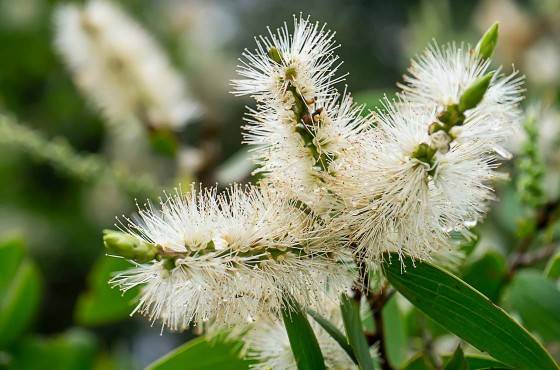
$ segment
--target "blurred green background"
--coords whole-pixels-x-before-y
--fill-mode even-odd
[[[516,1],[512,0],[451,1],[439,0],[405,1],[353,1],[247,0],[231,1],[129,0],[120,2],[125,11],[152,33],[174,65],[189,82],[192,96],[204,106],[205,116],[185,128],[180,139],[193,150],[171,158],[152,150],[139,153],[131,148],[114,149],[118,134],[108,128],[104,119],[75,86],[59,55],[53,48],[53,11],[60,2],[39,0],[0,0],[0,111],[12,125],[0,125],[0,240],[4,240],[4,261],[13,257],[14,272],[28,264],[38,267],[29,279],[28,308],[36,296],[37,306],[19,331],[6,310],[0,312],[0,329],[22,334],[0,348],[0,367],[44,368],[45,362],[22,362],[21,358],[35,358],[59,364],[60,368],[137,369],[145,366],[188,339],[190,334],[160,333],[160,327],[139,316],[130,317],[132,294],[122,297],[103,283],[115,271],[128,266],[104,256],[101,229],[114,228],[115,216],[132,214],[135,199],[158,198],[160,191],[197,178],[207,185],[250,180],[250,166],[241,143],[241,128],[245,105],[253,105],[252,101],[229,94],[229,80],[235,77],[237,60],[244,48],[254,49],[253,37],[292,21],[293,14],[303,13],[335,30],[347,83],[356,100],[373,108],[380,97],[394,92],[413,55],[422,51],[433,38],[440,43],[461,39],[473,43],[496,19],[500,21],[500,38],[494,61],[510,72],[512,63],[527,76],[528,103],[543,101],[550,122],[545,131],[544,155],[551,177],[560,170],[557,145],[560,122],[557,108],[560,82],[560,2],[553,0]],[[512,182],[500,192],[502,201],[481,229],[480,249],[504,256],[515,246],[519,223],[525,216]],[[68,158],[74,152],[113,167],[115,176],[89,170],[78,158],[65,165],[55,158]],[[7,268],[0,272],[0,287],[14,281]],[[31,139],[12,127],[15,121],[33,131]],[[193,170],[191,157],[203,153],[204,163]],[[41,154],[51,140],[56,145],[51,156]],[[553,176],[548,199],[557,198]],[[557,355],[560,336],[552,339]],[[25,144],[37,139],[34,146]],[[62,146],[67,152],[56,152]]]

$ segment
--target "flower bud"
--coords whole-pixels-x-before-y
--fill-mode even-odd
[[[154,259],[157,254],[157,249],[156,247],[141,240],[131,235],[111,230],[104,230],[104,235],[103,239],[105,248],[107,249],[109,253],[121,256],[139,263],[145,263]]]
[[[449,148],[451,140],[450,136],[444,131],[440,130],[441,131],[437,131],[430,135],[431,141],[431,148],[436,150],[443,154],[446,154],[449,150]]]
[[[490,84],[491,80],[493,76],[493,73],[488,73],[488,74],[478,79],[464,92],[459,101],[458,110],[462,113],[477,106],[482,100]]]
[[[268,51],[268,53],[271,59],[280,64],[282,63],[282,56],[280,51],[275,47],[271,47]]]
[[[492,56],[498,37],[498,29],[499,23],[495,22],[486,32],[482,37],[476,46],[476,50],[479,56],[483,59],[488,59]]]

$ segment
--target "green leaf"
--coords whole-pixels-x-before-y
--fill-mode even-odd
[[[332,337],[341,347],[347,353],[354,363],[359,364],[352,348],[349,344],[344,334],[333,324],[328,320],[316,312],[308,308],[306,310],[309,315]]]
[[[545,269],[544,275],[548,278],[551,279],[556,279],[560,278],[560,252],[554,255],[549,261]]]
[[[527,269],[517,272],[510,284],[505,290],[503,299],[504,305],[519,314],[525,327],[537,333],[546,341],[560,341],[560,292],[553,281],[544,277],[540,271]]]
[[[323,356],[317,340],[305,313],[294,299],[284,296],[284,306],[282,313],[284,323],[297,366],[299,370],[318,369],[326,369]]]
[[[497,301],[502,285],[506,278],[507,272],[507,268],[505,260],[503,256],[497,252],[493,251],[489,251],[478,259],[471,263],[466,265],[462,277],[464,281],[495,302]]]
[[[9,369],[41,370],[46,369],[69,370],[86,370],[93,369],[97,346],[95,337],[91,334],[81,329],[72,329],[61,335],[46,339],[38,337],[33,337],[29,338],[15,346],[12,352],[13,357]]]
[[[420,353],[415,355],[411,358],[402,366],[401,370],[435,370],[433,366],[430,365],[430,363],[423,353]]]
[[[487,356],[470,354],[464,356],[467,362],[470,369],[473,370],[485,368],[492,368],[496,369],[501,368],[509,368],[499,361]],[[445,354],[441,356],[445,362],[452,358],[452,354]]]
[[[6,292],[13,277],[16,273],[18,268],[25,256],[25,247],[20,239],[13,238],[15,239],[10,239],[0,242],[0,297]]]
[[[146,370],[221,370],[225,369],[232,370],[247,370],[253,361],[244,360],[239,358],[239,354],[241,347],[239,343],[231,342],[214,341],[210,342],[203,337],[199,337],[190,341],[149,365]]]
[[[444,369],[447,370],[469,370],[470,368],[468,363],[465,358],[464,354],[460,346],[457,346],[457,347],[452,357],[448,363],[446,365]]]
[[[124,295],[116,288],[111,288],[108,282],[117,272],[129,269],[132,267],[131,263],[124,259],[102,255],[94,265],[88,277],[89,290],[83,293],[79,296],[76,308],[74,314],[75,321],[79,324],[85,326],[94,326],[112,323],[127,318],[130,314],[136,304],[136,298],[139,292],[138,288],[127,291]]]
[[[408,345],[407,330],[405,320],[400,310],[396,299],[396,295],[393,295],[386,303],[382,311],[382,318],[384,327],[385,341],[387,349],[387,354],[390,362],[393,366],[398,367],[402,366],[407,361]]]
[[[27,329],[35,315],[40,301],[41,291],[41,279],[38,270],[33,262],[25,258],[25,248],[23,244],[20,240],[14,239],[0,243],[0,348],[7,346],[14,341]]]
[[[474,355],[463,355],[468,365],[469,369],[474,370],[489,368],[496,369],[510,369],[502,363],[488,356]],[[434,369],[423,353],[419,353],[411,358],[400,370],[432,370]],[[444,363],[449,362],[453,358],[453,354],[444,354],[442,357]]]
[[[362,321],[360,315],[360,309],[358,303],[343,293],[341,296],[341,308],[342,316],[348,342],[353,349],[361,369],[366,370],[374,370],[374,365],[369,351],[369,347],[362,327]]]
[[[480,293],[458,278],[441,269],[426,262],[416,261],[416,267],[410,257],[403,257],[402,261],[408,268],[406,272],[401,273],[401,263],[384,264],[385,274],[392,285],[406,298],[428,316],[435,320],[439,324],[480,350],[488,353],[498,360],[519,370],[528,369],[536,369],[545,370],[558,368],[554,361],[542,345],[504,311]],[[389,260],[399,261],[398,254],[392,253]]]

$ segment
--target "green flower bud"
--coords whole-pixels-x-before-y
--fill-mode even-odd
[[[479,56],[484,59],[489,59],[492,55],[498,39],[498,29],[499,23],[495,22],[486,32],[482,37],[476,46],[476,50]]]
[[[463,113],[459,109],[457,104],[453,104],[446,107],[446,110],[438,114],[438,118],[444,125],[443,129],[447,132],[454,126],[462,125],[464,123],[465,117]]]
[[[280,51],[275,47],[271,47],[268,51],[268,53],[272,60],[273,60],[277,63],[281,64],[282,62],[282,55]]]
[[[458,110],[462,113],[477,106],[482,100],[490,84],[490,82],[493,76],[493,73],[490,73],[478,79],[464,92],[459,101]]]
[[[139,263],[145,263],[154,259],[157,254],[157,248],[154,246],[126,233],[110,230],[103,230],[104,235],[103,238],[105,248],[107,249],[109,253],[121,256],[128,259],[133,260]]]
[[[420,161],[430,165],[432,164],[432,161],[437,150],[436,150],[432,148],[426,143],[422,143],[417,146],[417,147],[415,151],[411,154],[411,158],[414,158]]]

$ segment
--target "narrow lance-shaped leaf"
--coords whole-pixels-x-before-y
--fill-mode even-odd
[[[348,342],[353,349],[359,364],[361,370],[373,370],[374,368],[373,362],[369,351],[369,347],[362,328],[362,321],[360,317],[359,305],[352,299],[343,293],[341,296],[341,311]]]
[[[445,370],[469,370],[469,365],[465,358],[464,354],[460,346],[457,346],[457,347],[451,359],[447,364],[445,367]]]
[[[354,363],[358,364],[358,361],[354,353],[352,348],[349,344],[345,336],[335,325],[325,318],[316,312],[308,308],[307,312],[341,347],[347,353]]]
[[[241,346],[239,342],[208,341],[205,337],[199,337],[188,342],[169,353],[148,366],[146,370],[220,370],[224,369],[233,370],[247,370],[253,361],[244,360],[239,358],[239,354]]]
[[[502,363],[488,356],[476,355],[463,355],[470,369],[492,369],[497,370],[501,369],[512,370],[509,368]],[[433,366],[428,364],[429,362],[424,353],[420,353],[410,359],[400,370],[434,370]],[[442,358],[445,364],[453,359],[454,354],[443,354]]]
[[[284,306],[282,313],[284,324],[287,332],[291,347],[297,366],[299,370],[308,370],[315,369],[319,370],[326,369],[323,356],[319,344],[305,313],[296,301],[291,297],[284,295]]]
[[[435,320],[442,326],[482,351],[487,352],[498,360],[517,369],[522,370],[526,369],[557,370],[558,366],[539,342],[504,311],[480,293],[458,278],[443,270],[426,262],[417,262],[415,268],[413,261],[410,257],[403,257],[402,262],[408,267],[406,272],[402,273],[400,263],[384,264],[384,271],[391,284],[406,298],[414,305],[428,316]],[[399,261],[399,255],[393,252],[388,260]]]
[[[393,366],[398,367],[402,366],[408,358],[408,339],[405,319],[397,303],[397,296],[395,293],[385,304],[382,310],[382,318],[384,329],[384,337],[388,359]]]

